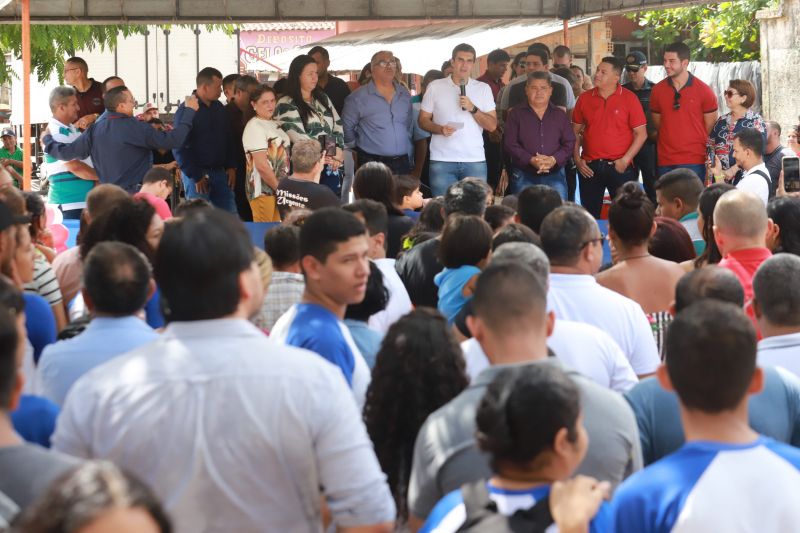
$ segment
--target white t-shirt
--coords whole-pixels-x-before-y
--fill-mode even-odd
[[[483,129],[469,111],[462,110],[460,106],[460,86],[454,83],[451,76],[429,83],[421,104],[421,110],[432,114],[432,119],[436,124],[443,125],[450,123],[463,123],[463,127],[456,130],[454,134],[448,137],[434,133],[431,138],[430,151],[430,161],[455,162],[480,162],[485,160],[483,144]],[[470,78],[466,86],[466,94],[479,110],[486,113],[495,111],[495,104],[490,85]]]
[[[388,332],[389,327],[406,314],[414,310],[407,291],[395,268],[395,259],[387,258],[374,260],[374,262],[381,272],[383,276],[383,283],[389,294],[389,299],[386,308],[382,311],[371,316],[368,322],[368,326],[384,335]]]
[[[554,331],[547,341],[548,346],[565,365],[604,387],[619,392],[625,392],[638,383],[638,379],[630,364],[615,341],[603,331],[591,325],[565,320],[556,320]],[[490,364],[478,341],[473,338],[460,343],[471,381]]]
[[[800,333],[788,334],[765,338],[758,342],[758,346],[757,361],[759,366],[767,366],[782,367],[800,378]]]
[[[548,308],[555,312],[557,319],[587,323],[596,326],[611,336],[622,350],[637,375],[652,374],[660,364],[660,358],[649,321],[638,303],[598,284],[592,275],[551,274],[548,296]]]
[[[742,178],[736,186],[737,189],[753,192],[761,198],[765,205],[769,202],[769,187],[766,180],[769,179],[769,172],[765,164],[762,162],[744,173]],[[767,177],[767,179],[758,174],[754,174],[755,171],[762,171]]]

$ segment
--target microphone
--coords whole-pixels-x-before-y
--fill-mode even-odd
[[[459,81],[460,87],[460,93],[461,97],[466,96],[466,80],[463,79]],[[466,111],[466,108],[462,106],[461,109],[465,111]]]

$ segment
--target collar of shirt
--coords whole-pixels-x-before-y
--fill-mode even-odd
[[[698,217],[698,212],[694,211],[685,215],[679,219],[679,222],[686,222],[692,220],[696,220]]]
[[[562,370],[566,370],[562,362],[557,359],[552,352],[548,348],[548,358],[540,360],[514,364],[502,365],[492,365],[480,372],[473,380],[468,388],[487,387],[501,371],[510,368],[516,368],[528,365],[544,363],[554,365]]]
[[[518,106],[519,108],[527,110],[530,113],[538,120],[544,122],[547,117],[555,110],[557,109],[553,103],[549,101],[544,113],[540,120],[539,117],[530,105],[527,100]]]
[[[618,96],[622,94],[623,87],[618,82],[617,87],[613,93],[612,93],[606,98],[600,95],[598,86],[593,88],[591,93],[593,97],[601,98],[605,100],[614,96]]]
[[[373,79],[364,88],[367,92],[366,94],[374,95],[379,97],[383,99],[383,95],[380,94]],[[393,80],[394,91],[395,90],[392,100],[393,101],[405,91],[406,91],[405,87]]]
[[[729,128],[737,123],[741,120],[752,120],[758,117],[758,114],[753,111],[748,109],[743,117],[739,119],[734,120],[732,114],[730,111],[722,117]]]
[[[655,84],[648,79],[646,77],[641,88],[636,88],[633,84],[633,82],[629,82],[624,85],[626,88],[634,92],[636,92],[648,90],[652,90]]]
[[[792,348],[796,347],[800,351],[800,332],[787,334],[769,337],[763,339],[758,342],[758,351],[761,352],[762,350]]]
[[[551,273],[550,278],[550,286],[558,285],[560,287],[569,287],[596,286],[597,284],[596,280],[593,275],[583,274],[567,274]]]
[[[283,283],[304,283],[304,277],[302,274],[290,272],[277,271],[272,273],[272,282],[276,282],[279,281]]]
[[[751,263],[755,262],[760,263],[771,257],[772,253],[769,249],[762,247],[757,247],[755,248],[750,248],[732,251],[727,254],[724,259],[728,260],[732,259],[740,263]]]
[[[688,76],[687,81],[683,86],[680,91],[676,89],[673,81],[672,78],[667,78],[668,82],[675,92],[679,92],[686,88],[692,86],[693,84],[694,77],[691,72],[688,72]]]
[[[125,316],[123,317],[97,317],[93,318],[87,327],[85,331],[94,331],[112,329],[124,329],[130,331],[138,329],[142,329],[152,331],[152,328],[143,320],[135,316]]]
[[[263,333],[247,320],[235,318],[223,318],[219,319],[191,321],[172,322],[165,328],[163,338],[191,339],[192,338],[223,338],[264,337]]]
[[[743,177],[744,177],[748,176],[757,171],[760,170],[765,173],[769,176],[768,168],[767,168],[765,163],[764,163],[762,159],[762,162],[752,167],[748,170],[743,173]]]

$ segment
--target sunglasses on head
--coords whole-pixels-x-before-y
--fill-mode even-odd
[[[674,94],[673,109],[677,111],[678,110],[680,109],[680,102],[681,94],[675,90]]]
[[[626,71],[631,72],[637,72],[640,70],[640,66],[638,65],[626,65],[625,67]]]

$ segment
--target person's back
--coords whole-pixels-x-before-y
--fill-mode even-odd
[[[763,338],[759,341],[758,352],[758,363],[763,366],[779,366],[800,377],[800,290],[797,281],[800,276],[800,257],[786,253],[780,253],[767,260],[759,267],[753,281],[754,296],[753,309],[756,320]]]
[[[272,261],[273,267],[273,274],[262,307],[262,313],[265,319],[264,326],[268,331],[272,329],[279,318],[292,306],[301,301],[305,286],[304,279],[299,267],[299,227],[292,225],[282,225],[271,228],[264,236],[264,249]]]
[[[163,501],[176,523],[176,531],[322,531],[321,486],[336,526],[344,528],[380,523],[386,528],[394,518],[394,506],[352,398],[338,370],[307,351],[278,345],[245,320],[259,309],[263,292],[249,237],[237,219],[217,210],[200,210],[168,226],[159,248],[155,277],[169,305],[172,320],[159,340],[93,370],[78,381],[69,395],[54,440],[55,448],[77,456],[109,459],[145,480]]]
[[[129,245],[112,241],[97,244],[88,255],[84,263],[84,300],[94,318],[84,332],[71,339],[60,341],[45,348],[39,361],[37,371],[41,394],[61,406],[71,386],[83,375],[92,369],[118,356],[157,339],[157,333],[137,316],[156,287],[151,279],[149,264],[143,254]]]
[[[320,174],[323,169],[323,159],[320,155],[321,151],[320,143],[312,139],[303,139],[295,142],[292,147],[291,161],[293,169],[293,174],[280,180],[276,192],[276,204],[284,221],[293,209],[308,209],[312,211],[326,207],[332,207],[340,205],[339,199],[329,187],[320,184]]]

